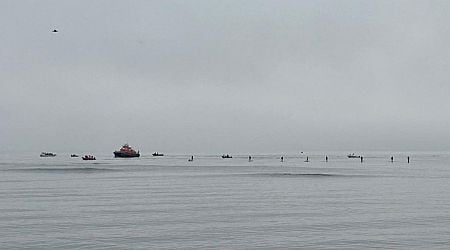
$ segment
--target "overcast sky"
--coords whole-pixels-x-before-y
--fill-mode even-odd
[[[450,150],[450,1],[250,1],[167,1],[12,1],[0,0],[0,150],[57,151],[92,150],[110,152],[127,142],[145,152],[201,153],[292,152],[319,150]]]

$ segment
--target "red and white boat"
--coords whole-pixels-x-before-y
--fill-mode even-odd
[[[114,151],[114,156],[116,157],[125,158],[140,157],[140,154],[138,150],[137,153],[134,149],[127,144],[124,144],[120,150],[116,151]]]

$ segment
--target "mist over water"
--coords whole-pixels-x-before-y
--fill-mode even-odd
[[[254,155],[251,163],[247,155],[235,156],[231,159],[223,159],[215,155],[195,156],[193,163],[187,161],[188,155],[167,155],[163,157],[145,156],[139,159],[114,159],[111,154],[97,155],[97,162],[86,162],[62,153],[53,158],[39,158],[37,154],[0,155],[0,231],[2,247],[9,249],[53,249],[57,248],[72,249],[121,249],[125,248],[186,249],[236,248],[241,249],[274,248],[352,249],[373,248],[407,249],[442,248],[448,247],[450,195],[446,192],[450,187],[449,153],[415,153],[411,155],[411,163],[406,163],[406,154],[395,154],[394,163],[390,162],[390,153],[366,152],[363,164],[357,159],[348,159],[344,153],[328,154],[329,161],[325,162],[324,153],[308,153],[309,162],[305,162],[306,155],[285,155],[284,162],[280,162],[280,155]]]
[[[55,151],[97,151],[112,150],[119,144],[127,142],[147,150],[186,153],[203,152],[211,154],[218,152],[298,152],[304,150],[450,150],[448,127],[450,107],[448,96],[450,41],[449,17],[450,5],[447,1],[387,1],[365,2],[349,0],[336,2],[322,1],[225,1],[197,0],[192,2],[176,1],[137,1],[129,2],[100,0],[88,5],[82,1],[42,1],[37,4],[31,1],[0,1],[0,22],[4,25],[0,42],[0,135],[3,151],[41,151],[43,146]]]

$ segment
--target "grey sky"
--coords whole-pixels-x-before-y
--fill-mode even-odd
[[[55,151],[92,150],[110,152],[126,141],[146,152],[157,151],[185,153],[260,152],[293,152],[313,150],[450,150],[450,69],[450,1],[154,1],[4,1],[0,2],[0,138],[3,150],[51,150]],[[61,32],[51,33],[55,27]]]

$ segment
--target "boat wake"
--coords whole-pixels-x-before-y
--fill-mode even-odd
[[[318,177],[316,178],[325,177],[336,177],[334,178],[343,177],[347,178],[354,177],[374,177],[370,175],[345,174],[324,173],[258,173],[256,174],[248,174],[251,175],[261,176],[274,177],[284,177],[288,178],[303,177],[312,177],[310,178]]]
[[[12,169],[8,169],[8,171],[29,172],[59,172],[63,173],[72,172],[82,172],[80,173],[92,172],[119,171],[121,171],[117,169],[105,168],[83,167],[74,167],[72,168],[28,168]]]
[[[273,173],[233,173],[217,174],[213,174],[194,176],[192,177],[203,177],[207,176],[212,177],[237,176],[246,177],[257,177],[262,178],[260,177],[273,178],[362,178],[379,177],[379,175],[369,175],[351,174],[347,174],[325,173],[289,173],[285,172],[277,173],[271,172]]]

